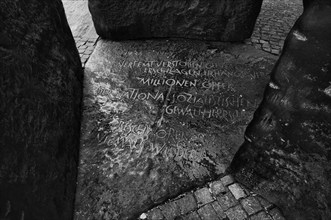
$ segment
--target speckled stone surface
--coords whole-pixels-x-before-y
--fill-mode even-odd
[[[262,97],[262,93],[268,80],[271,69],[275,61],[273,56],[246,45],[241,45],[170,40],[123,42],[101,41],[97,43],[96,48],[85,68],[84,106],[81,149],[76,210],[76,219],[130,219],[152,207],[219,176],[224,174],[234,154],[243,141],[243,133]]]
[[[271,81],[266,89],[264,98],[245,134],[245,142],[240,148],[233,161],[230,172],[233,172],[237,180],[279,207],[287,219],[300,220],[321,219],[326,220],[331,218],[331,151],[330,147],[331,139],[331,34],[331,2],[327,0],[317,0],[313,1],[305,1],[305,9],[303,15],[299,18],[286,39],[283,52],[271,74]]]
[[[115,40],[163,38],[174,37],[204,40],[229,41],[242,41],[250,37],[254,29],[254,25],[261,8],[262,0],[183,0],[179,1],[167,0],[89,0],[89,7],[97,33],[103,38]]]
[[[16,0],[1,0],[0,6],[0,131],[0,219],[31,219],[68,220],[72,218],[75,194],[78,160],[78,154],[80,135],[80,124],[83,76],[79,55],[65,16],[61,0]]]

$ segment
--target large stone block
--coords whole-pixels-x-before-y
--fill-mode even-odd
[[[49,219],[53,220],[66,219],[72,219],[77,171],[80,127],[80,109],[82,90],[82,71],[79,56],[65,16],[61,0],[1,0],[0,6],[0,106],[0,219]]]
[[[275,61],[274,57],[249,46],[186,40],[110,41],[100,40],[85,68],[84,93],[84,107],[82,129],[82,144],[80,160],[77,197],[77,219],[133,219],[152,207],[191,189],[200,186],[224,173],[238,148],[242,143],[244,130],[261,100],[264,88],[269,79],[269,74]]]
[[[264,99],[255,114],[253,120],[247,128],[245,136],[245,142],[237,153],[232,163],[230,171],[235,173],[235,177],[242,183],[280,207],[287,219],[295,220],[312,219],[331,219],[331,150],[330,146],[331,138],[331,2],[327,0],[317,0],[309,3],[289,34],[286,40],[284,50],[272,73],[270,82],[265,91]]]
[[[250,37],[252,33],[256,20],[261,8],[262,0],[89,0],[89,7],[94,23],[97,32],[101,37],[116,40],[147,38],[163,38],[174,37],[221,41],[241,41]]]

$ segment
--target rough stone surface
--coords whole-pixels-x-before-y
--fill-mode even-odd
[[[211,183],[210,184],[210,188],[213,195],[214,196],[216,196],[220,194],[220,193],[224,193],[226,192],[226,188],[223,185],[221,181],[215,181]]]
[[[204,204],[212,202],[214,200],[211,195],[211,193],[208,188],[205,187],[205,188],[200,189],[195,192],[195,196],[199,205],[204,205]]]
[[[149,211],[148,218],[150,220],[163,220],[165,219],[164,215],[163,215],[161,210],[157,208],[153,209],[150,213]]]
[[[232,208],[231,208],[226,211],[226,215],[227,215],[229,220],[245,220],[247,216],[247,215],[244,210],[243,210],[241,206],[236,206]]]
[[[274,220],[264,212],[261,212],[257,214],[250,217],[250,220]]]
[[[272,216],[273,220],[285,220],[285,219],[279,209],[275,208],[273,209],[268,213]],[[303,217],[306,218],[308,217]],[[302,217],[301,218],[302,220]]]
[[[268,74],[275,61],[273,56],[246,45],[242,45],[184,40],[160,40],[131,42],[113,42],[100,40],[86,66],[85,94],[82,133],[82,144],[77,199],[77,215],[82,219],[87,219],[91,216],[103,217],[107,216],[111,219],[122,219],[131,218],[152,207],[191,189],[204,186],[211,180],[223,175],[238,148],[242,143],[244,130],[262,97],[262,92],[269,78]]]
[[[264,100],[256,112],[253,120],[246,130],[246,139],[234,159],[232,165],[232,170],[235,174],[237,180],[279,207],[287,219],[331,219],[331,178],[330,174],[331,166],[330,156],[331,130],[331,98],[329,92],[331,77],[330,69],[331,63],[331,1],[317,0],[310,3],[291,31],[286,40],[283,52],[272,73],[271,80],[265,92]]]
[[[153,0],[89,0],[89,7],[97,33],[104,38],[115,40],[120,40],[146,38],[180,37],[192,39],[226,41],[242,41],[250,37],[252,33],[256,19],[260,11],[262,0],[193,0],[177,1],[161,0],[157,1]]]
[[[234,184],[228,186],[230,187],[228,187],[230,191],[234,196],[237,200],[245,197],[246,195],[245,191],[243,189],[238,183],[234,183]]]
[[[226,215],[224,211],[217,201],[215,201],[211,203],[212,206],[216,212],[219,219],[221,220],[226,219]]]
[[[77,174],[80,125],[80,107],[82,91],[83,75],[77,49],[65,17],[64,10],[60,0],[27,0],[23,1],[1,0],[0,5],[0,99],[0,206],[0,219],[48,219],[52,220],[65,219],[72,219]]]
[[[176,202],[174,203],[170,203],[172,202],[168,203],[167,203],[161,206],[160,208],[163,214],[167,220],[170,220],[175,218],[175,217],[180,215],[181,214],[180,211],[181,211],[180,208]]]
[[[221,206],[223,210],[227,210],[232,207],[238,204],[238,202],[229,191],[227,194],[221,195],[217,197],[217,200],[220,205]]]
[[[206,205],[197,210],[198,213],[202,220],[217,220],[219,219],[216,212],[210,204],[209,204],[207,205]]]
[[[241,202],[241,203],[244,209],[248,214],[249,215],[255,214],[256,213],[262,210],[262,207],[256,198],[252,197],[250,197],[243,199]]]
[[[197,212],[193,212],[184,217],[184,219],[195,220],[201,220]]]
[[[180,213],[183,214],[185,214],[194,210],[198,207],[197,202],[192,193],[190,193],[184,196],[184,197],[180,199],[176,202],[180,209]]]
[[[312,3],[316,0],[303,0],[303,5],[306,10],[311,4]]]
[[[233,183],[234,181],[233,177],[231,175],[227,175],[221,178],[221,182],[222,182],[224,186],[227,186]]]
[[[257,198],[264,209],[267,210],[271,209],[273,206],[274,205],[270,203],[270,202],[263,198],[259,196]]]

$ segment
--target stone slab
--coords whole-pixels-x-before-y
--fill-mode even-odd
[[[187,0],[183,1],[159,0],[89,0],[89,7],[97,33],[104,38],[114,40],[142,39],[175,37],[204,40],[231,41],[242,41],[250,37],[253,31],[255,23],[261,8],[262,0]]]
[[[108,215],[112,219],[126,219],[138,216],[144,211],[194,187],[202,186],[208,181],[223,175],[237,149],[243,141],[243,133],[262,97],[262,92],[269,78],[268,74],[275,60],[272,56],[246,45],[240,45],[181,40],[167,40],[116,42],[101,40],[97,44],[96,48],[85,68],[84,109],[83,118],[79,186],[77,194],[77,216],[84,220],[94,216],[103,217]]]
[[[78,161],[78,154],[80,139],[80,127],[83,78],[83,73],[75,43],[65,16],[63,6],[60,0],[47,0],[43,1],[33,0],[21,1],[1,0],[0,5],[0,21],[1,25],[0,38],[0,168],[0,219],[46,219],[50,220],[71,219],[73,215]]]

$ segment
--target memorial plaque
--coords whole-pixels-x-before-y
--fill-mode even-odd
[[[147,209],[179,194],[201,185],[223,174],[243,140],[244,131],[260,101],[275,59],[249,46],[227,44],[205,43],[198,41],[165,41],[113,42],[100,40],[85,69],[85,94],[80,169],[78,184],[76,216],[79,219],[99,218],[108,219],[126,219],[135,217]]]

